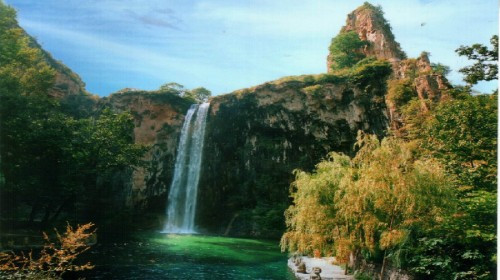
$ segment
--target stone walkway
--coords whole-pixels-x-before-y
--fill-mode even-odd
[[[309,280],[311,275],[311,271],[313,267],[320,267],[322,271],[320,275],[323,280],[343,280],[347,279],[351,280],[355,278],[351,275],[344,275],[344,270],[339,266],[331,264],[334,258],[312,258],[304,256],[300,257],[306,266],[306,274],[300,273],[297,272],[297,268],[294,263],[292,257],[288,261],[288,265],[292,270],[296,276],[300,280]]]

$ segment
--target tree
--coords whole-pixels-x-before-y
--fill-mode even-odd
[[[70,125],[73,131],[71,144],[68,148],[69,158],[65,172],[69,177],[73,187],[73,195],[66,198],[71,199],[80,195],[80,200],[91,206],[86,209],[90,217],[98,223],[103,216],[101,210],[113,206],[108,196],[113,192],[108,185],[115,175],[143,164],[142,158],[147,150],[145,146],[134,143],[133,132],[134,124],[132,115],[127,112],[115,113],[108,109],[104,109],[97,117],[75,120]]]
[[[379,143],[376,136],[359,134],[357,143],[359,150],[352,160],[345,156],[332,153],[329,160],[321,162],[313,174],[298,172],[291,195],[294,203],[285,213],[288,231],[283,235],[281,243],[282,248],[303,253],[309,253],[316,249],[328,254],[334,254],[339,262],[347,263],[352,255],[378,256],[378,260],[382,262],[382,275],[386,264],[387,257],[397,255],[404,243],[416,229],[423,231],[433,228],[452,213],[455,206],[452,193],[452,182],[447,176],[441,164],[434,159],[425,157],[415,157],[415,145],[395,138],[388,138]]]
[[[497,167],[497,94],[476,96],[464,95],[459,99],[451,100],[440,104],[432,113],[420,134],[426,147],[434,157],[441,159],[449,171],[459,177],[461,185],[470,186],[477,190],[495,191],[497,187],[496,171]]]
[[[406,138],[411,139],[420,147],[419,152],[425,156],[437,159],[454,180],[454,196],[458,201],[458,206],[455,214],[444,219],[442,223],[431,230],[417,233],[408,246],[406,252],[409,270],[421,278],[444,279],[495,279],[496,263],[496,217],[497,183],[497,94],[472,95],[470,87],[456,87],[445,92],[447,98],[428,108],[432,110],[421,111],[421,100],[411,100],[401,108],[405,121]]]
[[[298,252],[308,254],[312,254],[314,250],[318,250],[322,255],[328,255],[335,251],[334,241],[331,232],[337,228],[340,221],[336,216],[337,210],[334,203],[335,195],[339,188],[340,182],[347,173],[352,163],[349,157],[335,153],[330,153],[327,159],[317,164],[314,172],[310,174],[299,170],[294,171],[296,178],[291,187],[290,191],[293,203],[285,212],[287,230],[283,235],[281,239],[281,247],[283,251],[287,249],[292,252]]]
[[[160,86],[159,91],[161,92],[165,92],[181,96],[182,95],[186,92],[186,91],[183,85],[174,82],[170,82]]]
[[[89,223],[83,225],[79,225],[74,229],[68,224],[65,231],[62,235],[56,230],[57,240],[57,244],[50,240],[47,234],[43,233],[43,237],[45,242],[43,248],[37,256],[31,252],[27,254],[10,252],[0,252],[0,271],[5,273],[0,274],[8,279],[41,279],[56,280],[63,279],[63,274],[69,271],[79,271],[92,269],[94,266],[89,263],[79,265],[74,263],[78,256],[90,249],[90,243],[97,229],[91,229],[95,224]]]
[[[16,13],[14,9],[0,2],[0,90],[14,92],[25,95],[30,94],[44,94],[53,84],[55,76],[55,72],[44,60],[40,50],[29,46],[30,39],[17,24]]]
[[[203,87],[199,87],[194,89],[186,91],[183,96],[189,99],[193,100],[198,103],[201,103],[206,102],[211,95],[211,93],[210,91]]]
[[[83,119],[76,119],[64,113],[57,100],[47,94],[54,81],[54,71],[45,61],[39,49],[30,46],[29,38],[17,24],[15,11],[0,1],[0,173],[0,193],[2,216],[8,212],[9,217],[16,218],[16,210],[27,206],[31,208],[28,219],[32,222],[37,213],[43,210],[42,224],[46,224],[51,220],[56,219],[61,212],[77,199],[82,200],[96,194],[97,182],[112,173],[139,164],[145,148],[134,144],[133,133],[134,123],[129,113],[115,114],[106,109],[99,116]]]
[[[0,3],[0,138],[0,171],[4,180],[0,186],[3,200],[8,193],[10,199],[2,201],[12,209],[23,201],[34,206],[40,200],[38,188],[41,184],[46,188],[56,188],[57,176],[60,165],[59,160],[63,153],[62,147],[69,132],[65,127],[66,118],[58,110],[57,102],[48,96],[48,90],[54,83],[54,72],[43,59],[40,50],[30,46],[28,36],[18,27],[15,10],[1,2]]]
[[[442,225],[424,237],[423,241],[415,246],[414,254],[410,259],[415,273],[436,279],[449,279],[451,275],[456,279],[494,279],[496,268],[496,231],[497,173],[497,94],[472,96],[469,88],[455,90],[455,99],[444,101],[427,115],[416,138],[421,144],[425,153],[440,160],[448,172],[455,175],[455,194],[459,199],[459,206],[456,215],[444,221]]]
[[[414,145],[395,138],[388,138],[380,142],[373,136],[359,134],[357,144],[360,148],[353,161],[353,170],[344,179],[335,201],[340,215],[345,222],[339,226],[339,233],[336,238],[349,246],[343,251],[353,251],[360,250],[375,253],[379,250],[383,252],[381,276],[384,274],[384,270],[388,256],[397,254],[403,243],[416,228],[423,230],[432,228],[452,212],[454,208],[451,180],[447,177],[441,164],[432,158],[416,158]]]
[[[350,31],[341,33],[332,39],[331,44],[329,48],[330,54],[329,58],[333,64],[331,66],[332,70],[339,70],[351,67],[355,65],[355,64],[366,56],[361,52],[361,48],[367,45],[369,43],[367,41],[363,41],[359,38],[358,34],[354,31]]]
[[[446,65],[439,63],[431,63],[430,65],[434,73],[435,73],[439,74],[443,76],[447,76],[451,71],[450,67]]]
[[[474,44],[471,46],[461,46],[455,51],[461,56],[466,56],[468,59],[477,61],[472,66],[464,67],[458,71],[465,75],[464,79],[469,85],[473,85],[480,81],[489,81],[498,79],[498,36],[494,35],[490,40],[492,47],[490,50],[486,46],[479,44]]]

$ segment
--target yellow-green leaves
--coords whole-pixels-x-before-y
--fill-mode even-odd
[[[30,46],[30,39],[17,24],[16,15],[15,11],[10,7],[0,2],[0,90],[14,92],[26,95],[39,94],[45,94],[49,88],[53,85],[55,74],[48,64],[44,61],[40,50]]]
[[[380,250],[390,250],[403,242],[414,228],[429,229],[440,223],[455,207],[450,180],[446,177],[443,169],[439,163],[432,159],[415,157],[414,145],[394,138],[389,138],[379,141],[376,136],[360,134],[357,141],[358,153],[352,160],[346,156],[332,153],[328,159],[318,164],[314,173],[310,174],[300,171],[296,172],[296,179],[292,188],[292,197],[295,203],[286,212],[288,231],[282,238],[282,248],[310,254],[314,248],[326,253],[334,254],[339,261],[347,261],[349,254],[361,250],[375,251]]]
[[[336,230],[336,210],[333,206],[334,196],[342,178],[346,172],[350,165],[350,159],[346,156],[335,153],[331,153],[327,159],[319,163],[316,167],[316,173],[310,174],[299,170],[295,170],[296,180],[291,187],[291,193],[294,203],[285,213],[286,220],[288,231],[282,236],[281,245],[283,250],[297,251],[305,253],[312,253],[313,249],[318,249],[325,254],[333,252],[332,241],[332,231]]]

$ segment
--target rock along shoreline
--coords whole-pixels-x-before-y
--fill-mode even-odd
[[[295,257],[288,258],[288,266],[293,272],[295,276],[298,280],[308,280],[312,279],[331,280],[344,280],[346,279],[351,280],[355,278],[351,275],[345,275],[343,270],[340,266],[332,264],[334,260],[334,257],[316,258],[312,258],[305,256],[299,256]],[[296,265],[296,259],[300,259],[300,260],[305,266],[305,273],[301,273],[300,265]],[[315,268],[321,268],[320,278],[315,274],[313,270]]]

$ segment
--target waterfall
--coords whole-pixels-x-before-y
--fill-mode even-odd
[[[174,170],[174,174],[170,188],[167,205],[167,218],[166,223],[162,232],[171,233],[195,233],[194,226],[194,221],[196,209],[198,186],[200,175],[203,148],[207,113],[209,108],[209,103],[204,103],[200,105],[195,104],[191,106],[186,114],[182,128],[179,142]]]

